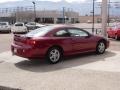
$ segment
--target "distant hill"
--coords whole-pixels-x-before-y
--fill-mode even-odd
[[[70,10],[75,11],[80,13],[80,15],[87,15],[85,14],[89,15],[92,13],[90,13],[92,10],[92,2],[90,3],[91,2],[83,3],[79,3],[75,2],[69,3],[64,0],[63,0],[59,2],[44,1],[36,1],[36,4],[37,10],[44,10],[42,9],[51,10],[62,10],[62,7],[64,7],[67,9],[65,10]],[[25,0],[21,1],[16,1],[12,2],[0,3],[0,8],[7,8],[21,6],[33,6],[32,2],[29,0]],[[119,9],[111,8],[110,13],[113,15],[120,15],[120,7]],[[98,14],[96,15],[100,14],[101,11],[98,4],[99,3],[95,3],[95,14]]]

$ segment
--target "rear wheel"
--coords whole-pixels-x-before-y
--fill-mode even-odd
[[[55,47],[53,47],[49,49],[47,53],[46,58],[47,62],[51,64],[55,64],[59,62],[61,60],[62,56],[62,52],[59,48]]]
[[[106,47],[105,42],[101,41],[99,42],[98,43],[96,49],[96,53],[101,54],[103,54],[105,51]]]

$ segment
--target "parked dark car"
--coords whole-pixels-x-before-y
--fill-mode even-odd
[[[25,35],[14,35],[14,40],[12,46],[11,44],[11,49],[13,54],[18,56],[31,59],[32,58],[42,58],[44,57],[48,62],[53,64],[59,62],[62,58],[63,56],[67,56],[77,54],[89,52],[94,52],[94,51],[99,54],[103,54],[108,47],[109,46],[109,42],[108,40],[104,38],[99,36],[95,36],[84,30],[79,28],[63,25],[55,25],[51,26],[48,26],[40,28],[30,32]]]

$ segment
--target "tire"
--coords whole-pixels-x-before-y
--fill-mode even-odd
[[[55,64],[59,62],[62,58],[62,52],[59,48],[55,47],[53,47],[49,49],[46,56],[46,61],[51,64]]]
[[[99,54],[103,54],[105,52],[106,46],[104,41],[99,41],[101,42],[98,42],[96,49],[96,53]]]

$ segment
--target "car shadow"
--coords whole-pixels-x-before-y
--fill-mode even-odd
[[[13,88],[4,86],[0,86],[0,90],[21,90],[23,89]]]
[[[109,38],[110,41],[114,41],[119,42],[120,40],[120,39],[118,40],[111,38]]]
[[[18,68],[32,72],[39,72],[37,73],[42,72],[49,72],[61,70],[68,68],[70,68],[78,66],[87,64],[99,61],[103,61],[107,59],[106,58],[112,57],[116,55],[116,53],[108,51],[107,50],[104,54],[98,55],[94,53],[81,54],[79,55],[70,56],[67,58],[65,58],[60,62],[56,64],[48,64],[44,62],[44,60],[37,61],[33,61],[25,60],[17,63],[14,65]]]
[[[0,32],[0,34],[12,34],[9,32]]]

